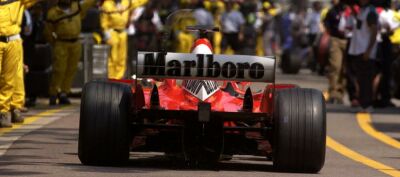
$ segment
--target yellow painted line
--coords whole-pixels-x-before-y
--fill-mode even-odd
[[[371,118],[370,114],[366,113],[358,113],[356,116],[359,125],[364,132],[378,140],[386,144],[395,148],[400,149],[400,142],[393,138],[383,133],[378,131],[373,127],[371,122]]]
[[[373,160],[369,158],[350,149],[331,138],[332,137],[327,136],[327,146],[334,150],[335,151],[353,160],[370,167],[388,175],[396,177],[400,177],[400,171],[394,168],[381,163],[377,161]]]
[[[16,129],[18,129],[23,126],[26,125],[30,124],[34,122],[40,118],[42,117],[51,115],[61,111],[62,110],[71,106],[65,106],[57,109],[53,109],[42,112],[32,116],[26,117],[25,118],[24,123],[18,124],[13,124],[13,127],[9,128],[0,128],[0,136],[1,136],[7,133],[11,132]]]

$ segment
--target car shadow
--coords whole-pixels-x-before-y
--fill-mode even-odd
[[[39,176],[44,176],[49,174],[46,173],[30,171],[24,171],[11,169],[3,168],[1,169],[0,170],[0,176],[32,176],[30,175]]]
[[[392,122],[390,123],[378,122],[374,122],[373,125],[373,127],[377,130],[381,132],[388,133],[400,133],[400,123],[396,123]],[[396,139],[398,141],[400,141],[400,137],[396,138],[393,139]]]
[[[65,166],[69,167],[69,168],[79,172],[99,172],[103,171],[109,173],[151,173],[159,171],[166,171],[170,170],[179,171],[211,171],[209,172],[216,171],[214,172],[223,171],[236,171],[245,172],[249,171],[266,172],[276,172],[273,167],[272,163],[261,157],[235,157],[230,161],[222,161],[213,166],[205,166],[197,167],[189,166],[181,159],[174,159],[168,158],[164,155],[156,155],[149,157],[144,157],[132,158],[125,164],[120,166],[112,167],[90,166],[86,166],[81,164],[71,163],[60,163],[57,165]],[[147,153],[143,153],[144,156]]]
[[[361,110],[360,108],[356,108],[346,105],[342,105],[326,104],[326,109],[328,113],[357,113]],[[400,114],[400,107],[389,107],[387,108],[374,108],[372,112],[370,113],[375,114]]]
[[[374,122],[373,124],[376,129],[383,132],[392,133],[399,133],[400,131],[400,123],[396,123],[392,122],[390,123],[378,122]]]

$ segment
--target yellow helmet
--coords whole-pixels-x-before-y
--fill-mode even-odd
[[[267,1],[263,3],[263,8],[267,9],[271,8],[271,4]]]

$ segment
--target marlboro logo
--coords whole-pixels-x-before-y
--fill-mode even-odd
[[[266,82],[273,79],[274,63],[274,59],[261,57],[237,55],[232,56],[228,55],[191,54],[175,53],[159,53],[139,52],[137,69],[139,77],[174,78],[179,78],[186,79],[190,78],[206,80],[206,79],[215,80],[262,81]]]

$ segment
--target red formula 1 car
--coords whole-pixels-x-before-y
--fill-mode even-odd
[[[279,171],[317,172],[323,167],[325,158],[326,116],[325,105],[321,92],[313,89],[305,89],[289,84],[275,84],[275,59],[271,57],[264,57],[237,55],[213,55],[211,43],[205,38],[205,34],[216,29],[202,26],[194,26],[187,29],[199,31],[199,38],[194,42],[191,54],[163,52],[139,52],[135,79],[125,80],[92,81],[85,85],[82,95],[79,134],[79,158],[84,165],[117,165],[127,161],[131,151],[156,151],[182,158],[187,164],[202,165],[213,165],[222,160],[229,160],[234,154],[246,154],[264,156],[272,159],[274,167]],[[249,86],[251,82],[266,83],[262,92],[253,94]],[[142,86],[138,78],[151,78],[156,80],[151,88]]]

